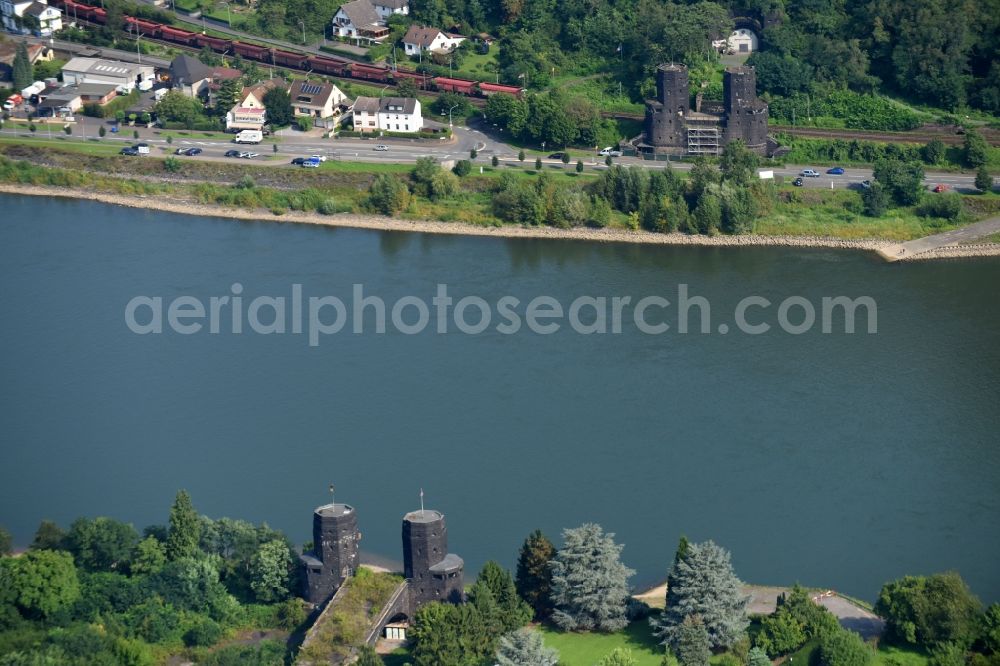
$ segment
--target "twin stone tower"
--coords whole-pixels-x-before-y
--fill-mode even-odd
[[[464,561],[457,555],[448,552],[447,528],[444,515],[440,511],[422,509],[405,514],[402,523],[402,535],[404,574],[409,588],[408,616],[421,606],[432,601],[461,602],[464,598]],[[359,565],[359,543],[361,539],[355,509],[351,505],[335,503],[317,507],[313,515],[313,550],[299,556],[305,571],[302,596],[311,604],[321,604],[330,598],[349,577],[353,576]]]

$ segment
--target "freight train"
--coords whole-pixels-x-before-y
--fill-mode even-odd
[[[123,24],[124,30],[136,32],[143,37],[161,40],[193,48],[206,48],[223,55],[238,55],[242,58],[276,66],[332,76],[386,84],[396,84],[405,79],[414,80],[418,89],[483,97],[501,93],[520,97],[523,92],[522,87],[446,77],[438,77],[410,70],[392,69],[384,65],[366,64],[336,57],[307,54],[212,36],[126,15]],[[102,25],[107,21],[106,9],[71,0],[48,0],[51,5],[62,9],[66,18],[71,17]]]

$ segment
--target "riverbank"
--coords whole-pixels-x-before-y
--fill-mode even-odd
[[[569,239],[595,242],[723,247],[776,246],[864,250],[886,256],[899,244],[876,239],[853,240],[823,237],[746,235],[731,236],[727,235],[708,236],[673,233],[666,234],[606,228],[600,229],[586,228],[560,229],[548,227],[481,226],[464,223],[427,220],[411,220],[373,215],[347,214],[324,215],[309,212],[289,211],[279,216],[265,210],[248,210],[204,204],[179,198],[139,195],[123,195],[70,188],[39,186],[3,183],[0,187],[2,193],[44,197],[74,198],[134,208],[142,208],[189,215],[208,216],[251,221],[270,221],[375,230],[507,238]],[[985,243],[972,245],[947,247],[905,258],[909,261],[945,258],[1000,256],[1000,243]]]

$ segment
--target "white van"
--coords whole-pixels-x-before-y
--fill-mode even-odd
[[[601,156],[622,157],[622,152],[613,148],[609,146],[599,151],[598,155]]]
[[[243,130],[236,135],[234,142],[238,144],[259,144],[263,138],[262,132],[258,130]]]
[[[150,149],[148,145],[144,143],[140,143],[135,145],[136,149],[140,155],[146,155],[150,154]]]

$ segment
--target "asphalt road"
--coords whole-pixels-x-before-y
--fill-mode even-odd
[[[289,167],[292,157],[322,155],[332,160],[411,164],[421,157],[430,156],[442,161],[468,158],[472,148],[477,148],[480,164],[487,164],[494,155],[503,163],[516,164],[519,150],[498,140],[477,128],[455,126],[453,139],[438,141],[390,138],[362,139],[358,138],[324,139],[318,130],[306,134],[292,129],[279,132],[279,158],[275,157],[271,143],[266,142],[256,146],[240,146],[225,138],[199,138],[194,130],[191,137],[176,137],[170,145],[162,136],[163,130],[127,127],[120,133],[108,132],[102,141],[118,143],[123,146],[134,144],[133,131],[139,131],[140,140],[160,149],[159,155],[186,147],[200,147],[203,154],[183,159],[224,159],[225,152],[235,149],[260,153],[259,164]],[[847,168],[843,175],[827,175],[824,168],[814,167],[822,174],[817,178],[803,178],[805,189],[827,189],[860,188],[863,181],[873,178],[871,169]],[[925,176],[924,184],[929,190],[940,184],[957,191],[974,192],[974,174],[929,172]],[[551,168],[573,169],[580,158],[588,168],[605,169],[604,158],[592,152],[571,151],[571,163],[564,166],[560,160],[543,158],[543,164]],[[74,138],[96,136],[102,123],[108,130],[112,124],[98,119],[77,115],[73,131]],[[668,168],[667,163],[623,157],[614,159],[617,164],[654,169]],[[789,165],[770,170],[787,181],[796,178],[808,165]],[[683,171],[692,168],[691,163],[671,162],[668,167]],[[375,151],[374,146],[380,143],[390,146],[388,151]],[[523,164],[530,167],[534,165],[534,156],[528,156]],[[0,133],[13,136],[15,131],[6,127]],[[53,136],[61,125],[53,124]],[[46,131],[40,124],[39,135]],[[25,135],[23,128],[18,134]]]

